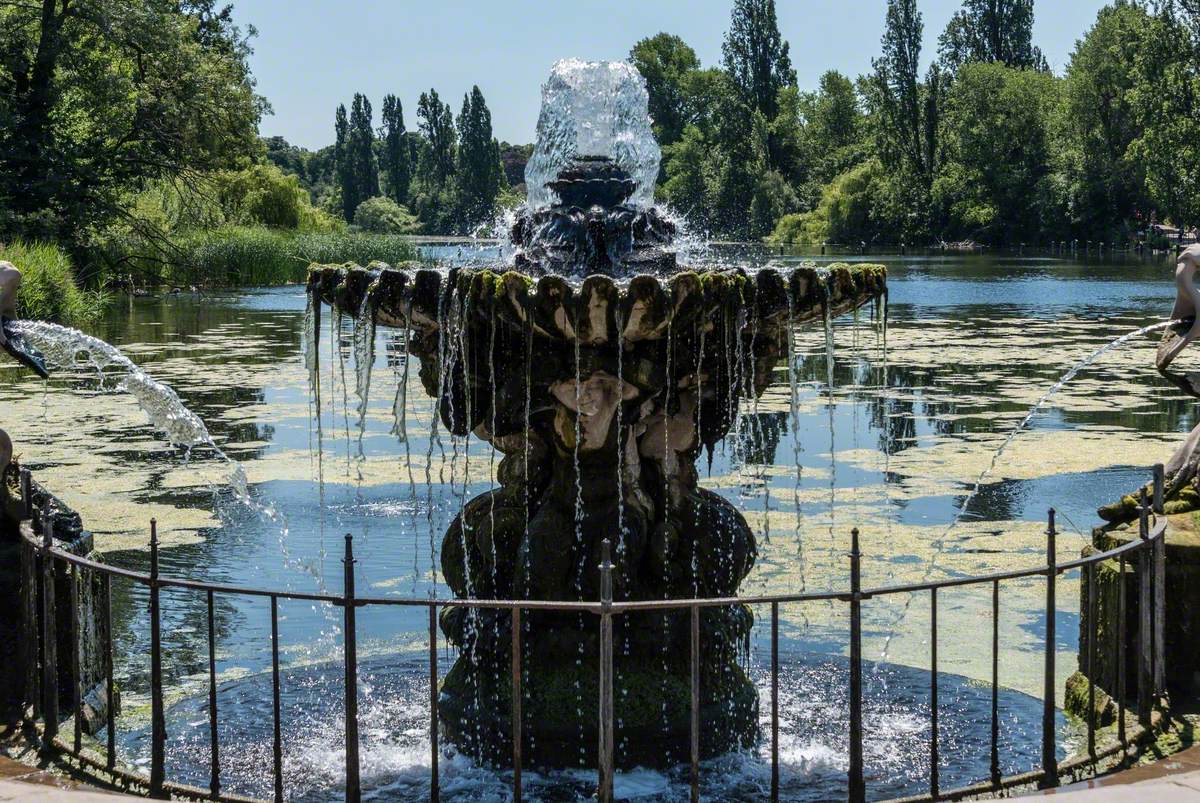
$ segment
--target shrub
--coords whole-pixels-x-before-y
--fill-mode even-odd
[[[17,317],[47,320],[75,324],[83,324],[95,319],[103,310],[107,298],[101,293],[84,291],[77,286],[69,256],[59,248],[48,243],[15,241],[6,245],[0,245],[0,260],[12,262],[22,272],[22,285],[17,302]]]
[[[849,243],[874,240],[881,226],[879,205],[885,192],[882,167],[877,160],[869,160],[840,175],[824,188],[817,208],[807,213],[786,215],[780,219],[769,239],[774,244],[828,242]]]
[[[375,260],[393,264],[417,258],[415,248],[402,236],[359,233],[322,234],[312,233],[294,233],[257,227],[226,227],[216,230],[189,234],[178,243],[178,254],[160,268],[159,278],[167,283],[215,286],[267,286],[305,281],[308,266],[313,262],[326,263],[354,262],[365,265]]]
[[[377,196],[368,199],[359,204],[354,213],[354,225],[362,231],[383,234],[404,234],[417,232],[420,228],[420,222],[407,209],[386,196]]]

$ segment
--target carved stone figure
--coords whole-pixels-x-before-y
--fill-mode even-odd
[[[1182,322],[1168,329],[1164,335],[1157,352],[1156,367],[1163,372],[1186,346],[1200,336],[1200,324],[1197,320],[1197,310],[1200,306],[1200,292],[1195,285],[1195,273],[1200,264],[1200,243],[1189,246],[1181,252],[1177,262],[1176,274],[1177,298],[1170,318]]]

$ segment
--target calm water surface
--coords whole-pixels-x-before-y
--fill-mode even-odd
[[[759,536],[761,558],[742,590],[770,593],[846,586],[849,528],[862,529],[866,586],[1034,565],[1044,559],[1044,517],[1050,505],[1060,512],[1060,560],[1078,555],[1099,506],[1140,484],[1194,423],[1193,403],[1152,370],[1154,340],[1138,340],[1080,373],[1009,447],[957,526],[950,523],[993,452],[1034,401],[1075,361],[1126,332],[1163,318],[1174,298],[1171,264],[1105,260],[1083,263],[1051,256],[867,256],[890,266],[887,337],[867,313],[835,322],[834,388],[827,387],[827,353],[819,326],[796,333],[798,428],[793,428],[786,365],[765,397],[745,406],[742,429],[718,446],[702,482],[740,505]],[[319,418],[302,361],[303,289],[284,289],[120,300],[93,330],[176,390],[228,453],[244,463],[258,499],[276,512],[274,520],[240,507],[221,483],[228,469],[201,451],[188,455],[162,444],[132,400],[87,374],[59,375],[46,384],[6,363],[0,370],[0,422],[16,437],[24,462],[82,514],[109,562],[145,570],[148,519],[156,516],[164,540],[163,573],[225,583],[340,593],[342,534],[354,534],[360,595],[443,596],[436,549],[467,484],[467,498],[490,488],[494,463],[487,444],[429,440],[433,407],[413,374],[407,396],[407,443],[391,435],[393,398],[403,373],[403,344],[394,331],[377,333],[372,385],[360,439],[350,327],[322,338]],[[365,783],[386,799],[413,800],[428,793],[424,609],[367,609],[359,612]],[[817,800],[839,795],[844,782],[846,610],[823,603],[784,607],[783,760],[786,797]],[[865,607],[865,653],[879,664],[868,673],[869,787],[875,798],[918,792],[927,776],[929,608],[926,595],[869,601]],[[290,797],[336,798],[341,769],[340,613],[325,606],[283,601],[279,607],[284,674],[285,764]],[[216,597],[225,789],[263,795],[270,792],[270,631],[267,600]],[[990,588],[945,591],[939,598],[942,748],[944,788],[987,776],[987,691],[975,681],[990,678]],[[206,612],[204,596],[172,589],[164,594],[164,637],[169,653],[170,773],[202,785],[207,783]],[[1042,584],[1006,583],[1000,620],[1004,770],[1026,770],[1038,762],[1037,747],[1021,747],[1040,725]],[[117,583],[114,604],[125,705],[121,746],[129,762],[146,764],[148,641],[144,590]],[[726,757],[707,768],[714,800],[751,798],[770,785],[765,753]],[[453,800],[504,799],[503,778],[451,755],[442,763],[443,794]],[[1067,576],[1058,590],[1059,685],[1075,667],[1079,577]],[[621,776],[617,793],[638,800],[676,800],[687,776],[635,771]],[[548,801],[590,796],[590,772],[527,777],[531,793]],[[756,627],[751,667],[766,695],[767,628]],[[727,252],[720,258],[753,265],[767,258],[761,251]]]

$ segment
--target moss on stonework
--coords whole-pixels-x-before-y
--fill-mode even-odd
[[[1089,709],[1089,679],[1080,671],[1076,671],[1067,679],[1063,703],[1064,711],[1069,715],[1086,722]],[[1094,706],[1093,709],[1096,726],[1106,726],[1115,721],[1116,705],[1108,693],[1097,685],[1094,690]]]

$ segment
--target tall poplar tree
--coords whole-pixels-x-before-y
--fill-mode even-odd
[[[493,137],[490,111],[478,86],[474,86],[469,94],[464,95],[462,110],[458,120],[459,143],[456,174],[463,223],[470,226],[485,220],[493,213],[496,200],[503,186],[504,175],[499,156],[499,144]]]
[[[375,136],[372,124],[372,108],[368,98],[357,92],[354,97],[350,114],[347,147],[347,155],[359,203],[380,194],[377,163],[374,151]]]
[[[334,158],[336,175],[341,198],[342,216],[348,222],[352,221],[355,209],[360,201],[348,153],[349,127],[345,105],[339,104],[335,113],[335,135]]]
[[[418,126],[428,145],[428,149],[424,152],[420,169],[422,179],[432,187],[440,190],[454,174],[456,147],[456,140],[453,116],[449,106],[441,101],[435,89],[431,89],[428,93],[422,93],[419,99],[417,112]]]
[[[937,134],[941,77],[937,65],[932,65],[925,81],[920,80],[919,68],[923,30],[923,21],[915,0],[888,0],[881,56],[873,61],[874,73],[872,77],[869,97],[879,118],[876,125],[877,149],[884,166],[919,182],[920,189],[928,193],[936,168]]]
[[[791,64],[788,43],[782,39],[777,22],[774,0],[735,0],[731,18],[731,26],[725,37],[722,48],[725,69],[750,108],[759,112],[768,120],[773,119],[778,110],[777,94],[784,86],[797,86],[796,74]]]
[[[411,172],[411,163],[409,157],[409,146],[406,140],[402,104],[395,95],[389,94],[384,97],[382,108],[382,128],[381,132],[383,140],[382,159],[382,166],[387,176],[388,196],[401,205],[407,204]]]
[[[963,64],[970,62],[999,62],[1014,68],[1048,71],[1048,64],[1040,49],[1031,43],[1034,20],[1034,0],[964,0],[963,8],[955,14],[939,40],[939,55],[944,69],[954,72]]]

